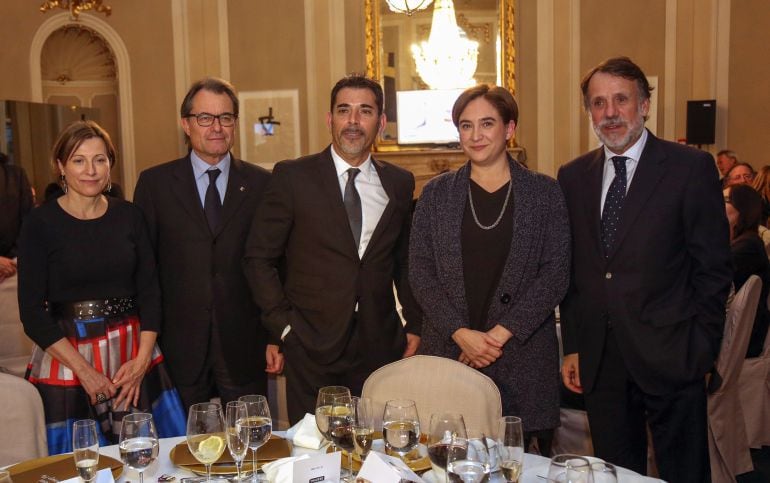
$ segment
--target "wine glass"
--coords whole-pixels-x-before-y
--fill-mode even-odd
[[[458,413],[436,413],[431,415],[430,422],[428,440],[428,454],[432,468],[438,480],[445,480],[448,454],[451,447],[453,438],[467,439],[467,434],[463,416]]]
[[[601,461],[597,461],[591,464],[591,471],[594,483],[617,483],[617,471],[615,466],[609,463]]]
[[[246,423],[248,416],[248,412],[246,403],[242,401],[229,401],[226,406],[226,412],[225,416],[227,443],[228,449],[235,463],[237,474],[237,481],[242,481],[241,469],[244,459],[249,448],[250,434],[249,428]]]
[[[211,465],[219,459],[224,451],[226,445],[225,440],[225,426],[220,404],[207,402],[192,405],[189,410],[187,425],[187,444],[192,455],[206,467],[207,481],[211,482]]]
[[[329,430],[329,417],[331,413],[335,397],[347,395],[350,396],[350,391],[347,387],[341,386],[327,386],[319,389],[316,405],[315,414],[316,424],[318,429],[327,440],[332,441],[332,447],[335,449]]]
[[[572,454],[560,454],[551,458],[548,474],[548,479],[561,483],[591,483],[591,467],[589,462],[586,458]]]
[[[93,481],[96,476],[99,457],[99,445],[98,434],[95,421],[90,419],[78,420],[74,422],[73,427],[72,439],[73,455],[76,467],[80,477],[87,483]]]
[[[6,470],[0,470],[0,483],[12,483],[12,481],[10,476],[10,472]]]
[[[353,406],[355,410],[353,422],[354,446],[354,450],[362,462],[363,462],[371,449],[374,435],[374,410],[371,398],[353,398]]]
[[[515,416],[504,416],[498,422],[496,440],[499,461],[498,462],[503,476],[508,483],[514,483],[518,482],[522,471],[524,452],[522,422],[520,418]]]
[[[477,483],[488,480],[491,470],[491,457],[490,453],[492,450],[483,434],[475,434],[469,432],[469,438],[453,438],[447,454],[447,465],[446,469],[448,480],[452,482]]]
[[[146,413],[133,413],[125,416],[122,421],[119,439],[119,450],[121,459],[128,467],[137,471],[140,477],[139,482],[143,483],[143,472],[158,457],[159,445],[157,434],[152,414]]]
[[[386,403],[383,415],[383,436],[386,452],[393,453],[397,453],[402,459],[411,451],[418,446],[420,435],[420,424],[416,404],[413,400],[389,400]]]
[[[352,453],[354,449],[353,424],[355,409],[358,398],[351,397],[350,395],[342,395],[334,398],[332,406],[331,414],[328,419],[329,434],[333,443],[338,447],[346,451],[348,455],[348,465],[349,471],[343,469],[342,481],[350,481],[347,477],[353,475],[352,466]]]
[[[246,395],[241,397],[237,400],[245,403],[247,408],[247,416],[245,424],[250,433],[248,444],[252,451],[252,457],[253,479],[258,482],[263,480],[258,473],[257,458],[257,450],[269,440],[272,432],[272,421],[268,401],[266,397],[262,395]]]

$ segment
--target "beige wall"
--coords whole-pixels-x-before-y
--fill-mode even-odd
[[[686,99],[720,97],[719,121],[725,126],[720,138],[757,166],[765,164],[762,133],[768,123],[770,94],[757,79],[767,79],[770,68],[761,60],[770,36],[770,2],[763,0],[619,0],[609,3],[605,0],[516,0],[517,98],[521,107],[517,142],[527,149],[531,167],[553,175],[560,165],[589,147],[589,126],[576,91],[581,74],[610,55],[630,55],[650,76],[658,76],[658,133],[672,139],[684,136]],[[136,171],[179,156],[178,105],[189,81],[204,75],[228,75],[240,91],[294,89],[299,90],[302,152],[314,152],[329,143],[324,121],[330,87],[343,73],[363,70],[363,0],[284,0],[275,3],[264,0],[107,0],[114,10],[111,17],[98,16],[115,30],[129,51]],[[27,0],[0,1],[0,45],[6,46],[0,54],[6,75],[0,77],[0,99],[32,100],[28,50],[37,29],[53,12],[42,14]],[[726,53],[721,59],[715,38],[729,30]],[[726,7],[731,21],[721,26],[717,13]],[[184,9],[184,31],[179,31],[180,20],[173,15],[182,5]]]
[[[734,0],[732,4],[731,19],[731,36],[729,78],[728,147],[737,151],[741,160],[749,162],[756,169],[770,164],[770,157],[766,146],[767,132],[770,125],[770,90],[767,83],[770,78],[770,64],[767,60],[767,49],[770,44],[770,2],[763,0]]]

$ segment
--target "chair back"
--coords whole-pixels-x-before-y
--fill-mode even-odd
[[[739,392],[741,404],[745,419],[749,447],[758,449],[764,446],[770,446],[770,395],[770,331],[767,332],[761,354],[757,357],[744,359],[742,368],[739,378]],[[770,308],[770,295],[767,302]]]
[[[23,377],[33,349],[33,344],[24,332],[19,313],[17,290],[17,275],[0,281],[0,367],[0,371]]]
[[[45,421],[43,405],[38,391],[34,386],[24,379],[10,374],[0,373],[0,427],[5,435],[10,437],[0,438],[0,467],[33,458],[48,456]]]
[[[483,373],[454,360],[437,356],[416,355],[384,366],[372,373],[363,384],[362,396],[372,398],[377,427],[381,427],[385,402],[392,399],[410,399],[416,401],[422,433],[428,433],[431,414],[445,412],[453,412],[462,414],[467,428],[481,431],[490,436],[494,434],[498,420],[502,415],[502,408],[500,392],[495,383]]]
[[[753,466],[749,449],[744,416],[739,394],[739,379],[758,305],[762,286],[759,276],[751,275],[736,295],[728,311],[720,353],[715,367],[722,378],[722,385],[716,392],[708,396],[708,434],[712,479],[716,481],[735,481],[735,475],[751,471]]]

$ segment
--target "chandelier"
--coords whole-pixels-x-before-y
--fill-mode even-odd
[[[396,13],[404,13],[409,16],[416,11],[423,10],[431,4],[433,0],[385,0],[390,10]]]
[[[108,17],[111,13],[111,7],[102,4],[103,0],[47,0],[40,6],[39,10],[44,13],[50,10],[58,8],[69,10],[71,16],[74,20],[78,19],[80,13],[85,11],[92,10],[96,12],[103,13]]]
[[[435,0],[431,29],[428,41],[421,41],[420,45],[412,44],[411,49],[416,65],[417,72],[425,83],[433,89],[448,89],[468,87],[476,84],[474,77],[477,68],[478,42],[468,40],[466,33],[457,24],[453,0]]]

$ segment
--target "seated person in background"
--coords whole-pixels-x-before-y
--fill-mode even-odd
[[[731,150],[726,149],[718,152],[716,157],[716,161],[718,169],[720,173],[720,179],[723,183],[725,187],[726,175],[733,166],[738,162],[738,158],[736,153]]]
[[[762,198],[763,207],[762,208],[762,216],[760,222],[760,235],[765,239],[763,232],[767,232],[767,222],[770,215],[770,166],[766,165],[759,169],[756,174],[752,184],[753,188],[759,193]]]
[[[767,304],[768,292],[770,288],[770,264],[762,241],[757,232],[762,209],[762,198],[751,186],[737,185],[726,189],[728,193],[725,197],[726,212],[730,226],[731,246],[732,258],[735,271],[733,279],[736,293],[751,275],[758,275],[762,281],[762,291],[750,339],[746,357],[756,357],[761,353],[770,320],[770,315]]]
[[[154,255],[143,215],[133,204],[103,195],[110,184],[110,172],[116,160],[115,150],[108,134],[93,121],[77,121],[62,132],[53,149],[52,162],[61,175],[64,195],[31,211],[22,225],[18,254],[20,315],[26,333],[36,344],[25,376],[39,391],[44,405],[49,454],[72,451],[72,425],[75,419],[97,419],[101,444],[118,442],[121,418],[128,412],[153,412],[159,437],[185,435],[186,419],[180,398],[172,384],[156,342],[161,320],[161,302]]]
[[[29,181],[23,168],[9,164],[8,157],[0,151],[0,282],[16,274],[16,263],[17,239],[21,225],[22,218],[30,211],[33,205],[33,199]]]
[[[751,185],[756,174],[752,166],[748,163],[742,162],[738,162],[729,170],[725,176],[723,186],[726,187],[742,184]]]

